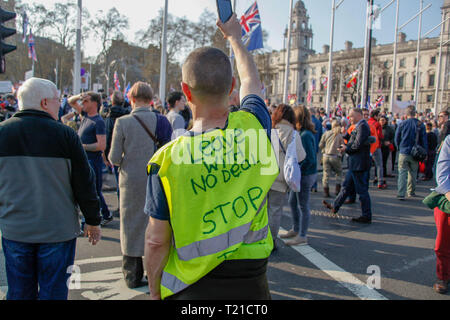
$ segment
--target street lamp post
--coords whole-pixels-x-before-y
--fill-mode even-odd
[[[81,38],[82,16],[82,0],[78,0],[77,13],[78,17],[77,18],[77,26],[76,47],[74,61],[73,84],[73,94],[79,94],[81,90]]]
[[[419,101],[420,83],[420,45],[422,29],[422,14],[420,14],[419,17],[419,24],[418,39],[416,63],[415,94],[416,109],[418,109],[419,105]],[[423,0],[420,0],[420,10],[424,9],[423,8]]]
[[[288,36],[288,42],[286,56],[285,76],[284,81],[283,103],[288,105],[289,84],[290,63],[291,51],[292,28],[293,18],[293,0],[291,0],[290,3],[290,15],[289,19]]]
[[[165,0],[165,4],[163,22],[162,38],[161,57],[160,76],[160,80],[159,97],[164,106],[165,105],[166,95],[166,80],[167,58],[167,30],[168,8],[168,0]]]
[[[332,6],[331,23],[330,38],[329,59],[328,70],[327,93],[326,106],[327,116],[330,112],[331,108],[330,109],[331,104],[332,84],[333,79],[332,75],[333,57],[334,35],[335,15],[336,11],[339,7],[344,1],[345,0],[341,0],[336,6],[336,0],[332,0]]]

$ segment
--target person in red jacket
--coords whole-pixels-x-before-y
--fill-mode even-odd
[[[383,165],[382,158],[381,142],[384,138],[381,126],[379,122],[380,111],[378,109],[372,111],[370,115],[371,116],[368,122],[369,126],[376,132],[376,139],[375,146],[372,145],[373,148],[371,148],[372,157],[375,163],[375,171],[376,177],[374,181],[374,185],[378,182],[378,189],[386,189],[387,187],[386,181],[382,179],[384,179]]]

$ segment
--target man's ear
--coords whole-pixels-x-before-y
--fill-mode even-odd
[[[43,99],[42,98],[41,103],[40,105],[43,110],[46,111],[48,110],[47,105],[47,99]]]
[[[233,75],[232,82],[232,86],[229,94],[231,97],[231,95],[233,92],[235,88],[236,84],[236,79]]]
[[[189,87],[186,83],[182,82],[181,84],[182,90],[188,101],[188,102],[192,102],[192,93]]]

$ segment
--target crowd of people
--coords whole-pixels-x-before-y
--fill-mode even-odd
[[[372,224],[372,206],[369,187],[371,181],[380,191],[390,187],[385,179],[398,174],[397,198],[401,201],[416,196],[415,189],[421,165],[425,182],[436,177],[440,202],[434,207],[440,236],[436,249],[439,281],[435,286],[436,292],[446,292],[450,273],[448,214],[449,186],[449,144],[450,126],[448,109],[436,114],[419,112],[411,105],[402,116],[378,109],[337,109],[330,116],[321,108],[280,104],[267,106],[263,100],[258,72],[254,62],[241,40],[241,28],[235,15],[226,24],[218,22],[218,27],[233,48],[241,82],[238,92],[229,59],[221,50],[201,47],[190,54],[183,66],[182,91],[169,93],[164,104],[155,96],[150,84],[136,82],[127,95],[115,91],[106,96],[92,91],[60,99],[56,86],[51,81],[33,78],[24,83],[17,93],[18,106],[0,125],[0,135],[4,142],[0,147],[0,222],[8,283],[7,299],[68,299],[67,268],[74,263],[76,238],[84,234],[94,246],[101,240],[101,229],[114,219],[102,193],[103,174],[109,169],[117,178],[120,222],[120,243],[123,257],[122,270],[127,287],[134,288],[148,284],[151,299],[271,299],[266,274],[269,255],[275,250],[277,237],[284,238],[289,246],[307,244],[311,212],[311,192],[318,192],[318,172],[322,168],[323,206],[336,215],[344,204],[355,203],[358,195],[361,205],[361,216],[352,220],[356,223]],[[292,229],[280,234],[282,210],[287,204],[292,211]],[[300,169],[300,189],[293,191],[286,178],[289,168]],[[267,154],[248,152],[250,137],[245,131],[258,132],[258,148],[266,148]],[[221,154],[227,159],[218,170],[217,161]],[[268,162],[279,170],[265,170]],[[335,193],[329,186],[335,176]],[[295,159],[293,166],[288,168],[289,159]],[[333,196],[335,202],[326,201]]]

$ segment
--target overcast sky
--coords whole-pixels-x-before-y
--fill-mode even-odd
[[[82,5],[88,8],[92,16],[100,9],[107,11],[114,6],[123,14],[129,17],[130,23],[130,30],[125,33],[130,41],[134,41],[136,32],[147,27],[150,20],[155,17],[164,4],[164,0],[84,0]],[[336,12],[335,50],[343,50],[345,40],[353,41],[355,47],[363,47],[365,22],[366,0],[345,0]],[[263,28],[268,31],[269,35],[268,47],[277,51],[283,47],[283,34],[288,22],[290,0],[258,0]],[[322,52],[322,46],[329,43],[331,8],[331,0],[303,0],[308,12],[314,35],[313,45],[316,52]],[[184,16],[193,21],[198,21],[200,15],[206,7],[216,15],[216,0],[169,0],[169,10],[170,14],[180,17]],[[392,43],[394,39],[395,2],[384,12],[378,25],[373,34],[379,44]],[[424,0],[424,6],[432,4],[431,8],[425,11],[423,18],[423,34],[430,30],[441,21],[441,7],[444,0]],[[419,11],[420,0],[400,0],[400,24],[402,24]],[[418,18],[402,30],[407,34],[407,40],[418,38]],[[88,56],[97,55],[100,51],[99,45],[92,41],[85,43],[83,49]],[[237,0],[236,9],[238,16],[242,15],[255,0]],[[26,3],[40,3],[51,7],[52,3],[66,1],[44,0],[21,0]],[[390,0],[375,0],[376,5],[383,7],[392,1]],[[433,37],[439,36],[440,28],[428,36]]]

